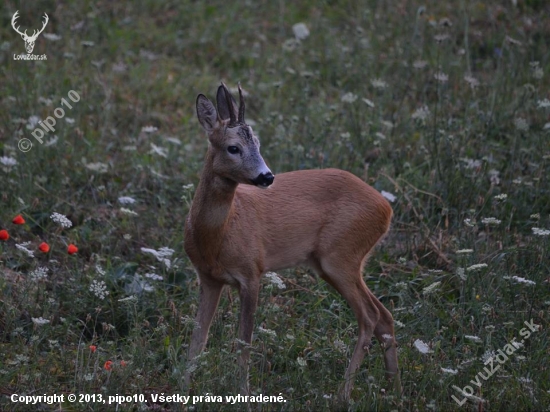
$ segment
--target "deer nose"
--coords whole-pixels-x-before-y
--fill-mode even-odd
[[[272,184],[274,180],[274,175],[270,172],[266,172],[268,173],[262,173],[258,175],[258,177],[253,180],[253,183],[258,186],[266,188]]]

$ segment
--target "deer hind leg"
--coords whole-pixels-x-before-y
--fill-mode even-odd
[[[256,310],[258,302],[260,283],[259,278],[249,279],[245,282],[239,283],[240,307],[239,334],[239,342],[238,347],[240,351],[238,360],[240,377],[239,377],[241,394],[246,396],[250,394],[248,380],[248,371],[250,355],[250,350],[254,325],[254,314]]]
[[[376,337],[382,345],[384,350],[384,359],[386,371],[386,380],[394,382],[394,386],[397,392],[401,394],[401,384],[398,369],[397,344],[394,332],[394,320],[389,310],[368,290],[368,292],[376,305],[380,313],[380,318],[374,330],[374,333]]]
[[[325,280],[339,292],[349,304],[355,315],[358,322],[358,339],[351,358],[350,363],[345,373],[345,380],[344,385],[340,392],[340,397],[345,401],[349,401],[354,382],[356,373],[370,347],[373,334],[380,317],[380,312],[361,276],[360,269],[360,263],[353,268],[348,269],[343,267],[339,269],[323,262],[322,269],[319,274]]]
[[[201,280],[200,289],[199,306],[196,317],[196,324],[192,336],[188,354],[188,365],[184,380],[185,387],[189,388],[193,370],[196,364],[196,358],[203,350],[207,341],[209,329],[211,325],[214,314],[218,305],[223,287],[222,283]]]

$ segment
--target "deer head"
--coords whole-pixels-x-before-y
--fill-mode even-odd
[[[211,145],[212,169],[215,174],[236,183],[251,184],[264,189],[270,186],[274,182],[274,177],[271,171],[267,166],[259,151],[260,145],[259,141],[252,129],[245,121],[245,104],[242,90],[239,83],[239,106],[226,86],[222,83],[217,92],[217,110],[212,103],[201,93],[197,98],[196,106],[199,121],[207,133]]]
[[[20,34],[23,39],[25,43],[25,47],[28,54],[32,53],[35,45],[35,42],[39,34],[43,32],[49,20],[48,16],[45,12],[44,17],[45,19],[43,23],[42,29],[38,31],[33,29],[33,33],[31,36],[27,35],[25,29],[25,32],[21,32],[19,29],[20,26],[16,27],[15,25],[18,17],[18,10],[17,12],[13,15],[12,22],[12,26],[15,31]]]

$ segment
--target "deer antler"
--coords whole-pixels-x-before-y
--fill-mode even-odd
[[[20,26],[19,25],[16,29],[15,25],[16,21],[19,16],[18,17],[18,13],[20,12],[16,11],[12,18],[12,19],[11,23],[13,28],[16,32],[22,36],[26,36],[26,30],[25,33],[20,32],[19,29]]]
[[[239,123],[245,124],[244,116],[245,112],[245,104],[242,89],[239,81],[238,85],[239,97],[240,101],[238,115],[238,119]]]
[[[36,30],[33,31],[33,35],[31,37],[34,39],[36,39],[38,35],[42,33],[44,30],[49,20],[49,18],[47,14],[45,12],[43,17],[45,18],[45,19],[43,23],[43,27],[38,31],[36,33]]]
[[[33,30],[33,34],[29,37],[26,33],[26,29],[25,32],[21,32],[19,29],[20,26],[16,27],[15,26],[16,21],[19,16],[18,15],[19,11],[16,11],[16,12],[12,18],[12,26],[16,32],[25,38],[32,41],[32,40],[36,40],[37,36],[43,32],[46,26],[49,21],[49,17],[45,12],[43,17],[45,18],[42,28],[38,31],[37,30]]]
[[[229,127],[234,127],[237,123],[234,112],[233,107],[232,99],[229,91],[226,85],[222,82],[224,93],[226,99],[227,105],[229,108],[229,114],[230,118]]]

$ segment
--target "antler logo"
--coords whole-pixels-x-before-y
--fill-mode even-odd
[[[26,34],[27,29],[25,32],[18,31],[20,26],[16,27],[15,25],[18,17],[18,12],[17,10],[13,17],[11,22],[13,28],[17,33],[21,35],[25,43],[25,47],[28,54],[31,54],[34,48],[36,40],[39,34],[43,32],[49,20],[48,14],[44,13],[44,19],[43,25],[41,30],[37,31],[38,30],[33,30],[33,34],[30,36]]]

